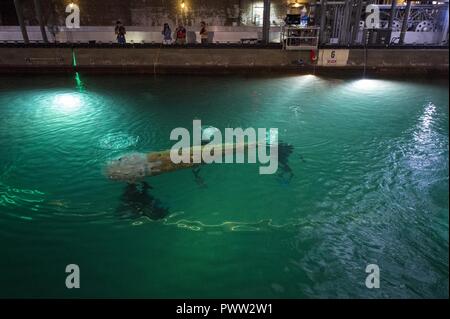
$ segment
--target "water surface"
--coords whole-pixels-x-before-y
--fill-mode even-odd
[[[448,227],[449,125],[448,82],[342,79],[302,76],[267,78],[226,77],[149,77],[127,76],[100,77],[64,76],[1,77],[0,84],[0,297],[246,297],[305,298],[322,297],[403,298],[448,297]],[[288,163],[294,175],[292,179],[277,175],[258,175],[258,164],[210,165],[200,169],[201,184],[190,169],[146,179],[151,190],[130,189],[123,183],[108,180],[102,172],[108,160],[130,152],[146,152],[167,149],[173,145],[168,136],[174,127],[192,127],[192,119],[201,119],[203,124],[218,127],[274,127],[279,129],[279,139],[295,146]],[[81,271],[81,290],[65,288],[65,266],[72,263],[79,264]],[[382,288],[369,290],[365,286],[365,267],[372,262],[380,266]]]

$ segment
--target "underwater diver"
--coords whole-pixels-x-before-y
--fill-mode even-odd
[[[218,129],[210,126],[203,126],[202,129],[202,133],[201,144],[202,146],[206,145],[211,142],[211,138],[214,133],[214,132],[218,131]],[[207,186],[204,180],[200,175],[201,166],[194,166],[192,170],[194,177],[195,182],[202,188],[207,188]]]
[[[159,200],[150,195],[148,191],[153,188],[149,184],[144,181],[139,189],[137,183],[128,183],[121,198],[121,203],[116,212],[124,219],[134,219],[145,216],[153,220],[158,220],[164,218],[169,212],[167,208],[163,206]]]
[[[303,164],[304,163],[306,162],[303,156],[303,155],[300,154],[299,157]]]

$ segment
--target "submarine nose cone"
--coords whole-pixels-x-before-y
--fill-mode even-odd
[[[123,181],[132,182],[142,179],[146,176],[147,172],[147,161],[145,155],[146,154],[135,153],[126,155],[114,160],[110,161],[107,165],[105,171],[106,176],[110,179],[115,180]]]

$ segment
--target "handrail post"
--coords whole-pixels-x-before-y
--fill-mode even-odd
[[[48,40],[46,32],[43,18],[42,13],[40,0],[34,0],[34,3],[36,15],[40,26],[40,29],[44,43],[48,43]]]
[[[24,25],[23,12],[21,2],[21,0],[14,0],[14,4],[15,6],[16,12],[20,27],[24,43],[27,44],[29,43],[29,40],[25,24]]]
[[[270,0],[264,0],[263,18],[262,37],[262,44],[266,45],[269,43],[270,27]]]
[[[407,3],[405,11],[403,18],[402,26],[400,35],[399,44],[402,45],[404,44],[406,34],[408,25],[408,19],[410,14],[411,6],[411,0],[407,0]]]

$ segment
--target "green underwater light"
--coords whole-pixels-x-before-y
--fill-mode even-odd
[[[77,89],[81,92],[84,91],[84,86],[83,82],[80,77],[80,73],[79,73],[75,71],[75,80]],[[74,50],[72,48],[72,66],[75,68],[77,65],[77,57]]]
[[[83,92],[85,90],[83,81],[82,81],[80,76],[78,72],[77,73],[76,71],[75,76],[76,87],[79,92]]]
[[[75,72],[75,76],[76,86],[77,90],[80,92],[84,91],[84,85],[82,81],[78,72]],[[75,68],[77,66],[76,55],[74,50],[72,48],[72,66]]]
[[[77,65],[75,52],[72,48],[72,63],[73,67],[76,67]]]

